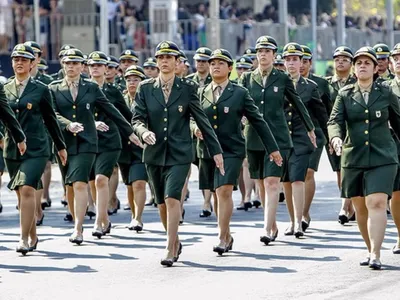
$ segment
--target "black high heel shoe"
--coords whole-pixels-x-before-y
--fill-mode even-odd
[[[28,246],[25,244],[21,242],[20,243],[16,248],[16,252],[19,253],[21,253],[24,257],[29,251],[29,246]]]
[[[103,229],[103,235],[110,234],[111,230],[112,224],[110,221],[106,229]]]
[[[36,226],[41,226],[43,224],[44,216],[45,216],[43,212],[41,219],[36,221]]]
[[[304,236],[304,232],[300,231],[296,231],[294,234],[296,238],[299,238]]]
[[[177,262],[179,259],[180,254],[182,253],[182,247],[183,249],[182,244],[180,241],[179,246],[178,252],[176,257],[174,257],[174,262]]]
[[[278,228],[271,238],[271,242],[274,242],[278,236],[279,229],[278,231]]]
[[[202,211],[199,216],[201,218],[206,218],[211,216],[212,212],[208,210],[202,210]]]
[[[279,195],[279,202],[284,202],[285,200],[285,195],[282,191]]]
[[[174,259],[176,258],[166,258],[162,259],[160,263],[161,263],[161,265],[168,267],[172,267],[174,262]]]
[[[92,236],[97,237],[98,239],[102,239],[100,238],[106,234],[103,233],[105,232],[99,229],[96,229],[92,231]]]
[[[309,225],[311,220],[311,218],[308,222],[304,220],[302,220],[302,231],[305,232],[306,232],[306,231],[309,227]]]
[[[3,205],[1,203],[0,205],[0,213],[2,213],[3,209]]]
[[[73,222],[73,219],[72,214],[68,213],[67,213],[64,218],[64,221],[69,222]]]
[[[62,199],[64,200],[61,200],[61,204],[65,207],[69,204],[68,203],[66,199]]]
[[[37,245],[38,245],[39,240],[38,237],[34,245],[30,246],[29,245],[28,251],[31,252],[32,252],[37,249]]]
[[[260,238],[260,242],[264,243],[267,247],[271,241],[271,238],[267,236],[261,236]]]
[[[87,207],[86,215],[90,218],[91,221],[92,219],[92,218],[96,216],[96,213],[92,211],[89,211]]]
[[[251,207],[253,206],[251,202],[245,202],[244,205],[244,210],[247,211],[248,211],[249,208],[253,208]]]
[[[179,222],[180,225],[182,225],[184,221],[185,213],[185,209],[183,209],[182,214],[182,218]]]
[[[342,225],[343,225],[349,222],[349,218],[345,215],[339,215],[338,218],[338,222]]]
[[[381,270],[382,266],[380,260],[378,259],[372,259],[371,261],[370,259],[369,268],[370,268],[374,270]]]
[[[370,261],[370,257],[366,257],[366,259],[361,261],[360,261],[359,265],[362,266],[369,266]]]
[[[252,204],[257,210],[261,205],[262,203],[258,200],[254,200],[252,203]]]

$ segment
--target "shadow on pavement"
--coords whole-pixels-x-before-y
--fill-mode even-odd
[[[32,266],[10,265],[6,265],[0,264],[0,269],[3,269],[11,272],[18,273],[23,273],[44,272],[58,272],[79,273],[94,273],[98,272],[97,270],[93,269],[89,266],[81,265],[77,265],[76,267],[72,268],[59,268],[55,267],[37,266]]]

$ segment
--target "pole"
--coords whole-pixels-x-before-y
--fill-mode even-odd
[[[100,51],[101,51],[108,55],[109,53],[109,35],[108,14],[108,1],[106,0],[101,0],[100,5]]]
[[[341,46],[345,45],[345,17],[344,4],[344,0],[337,0],[337,8],[338,12],[337,25],[337,46]]]
[[[394,47],[394,32],[393,27],[394,23],[393,4],[393,0],[386,0],[386,4],[387,24],[387,36],[388,34],[387,42],[390,50],[391,49]]]
[[[40,37],[40,12],[39,14],[40,7],[39,0],[34,0],[34,18],[35,36],[35,41],[39,44],[41,44]]]
[[[317,57],[317,0],[311,0],[311,17],[312,35],[312,52],[315,56],[316,59]]]
[[[214,50],[215,49],[220,48],[221,37],[219,17],[220,1],[218,0],[211,0],[209,9],[210,15],[210,38],[208,41],[209,47]]]
[[[288,26],[287,21],[288,11],[287,0],[279,0],[278,10],[279,14],[279,22],[283,28],[283,40],[285,46],[289,41]]]

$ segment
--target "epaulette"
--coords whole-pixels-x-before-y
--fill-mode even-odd
[[[149,83],[153,84],[155,82],[155,78],[149,78],[147,79],[146,79],[142,81],[141,80],[141,85],[147,84],[151,84]]]
[[[181,78],[181,82],[188,85],[192,86],[196,86],[197,88],[198,84],[196,82],[191,79],[186,77],[187,78]]]
[[[305,78],[305,81],[308,83],[315,84],[318,88],[318,84],[313,80],[308,78]]]
[[[345,91],[353,89],[355,86],[354,84],[350,84],[346,85],[339,90]]]
[[[378,87],[379,86],[383,86],[381,87],[388,88],[389,90],[392,80],[394,79],[388,79],[390,80],[380,81],[382,82],[377,82]]]
[[[196,74],[197,73],[193,73],[188,75],[184,78],[190,79],[194,79],[193,78]]]
[[[60,79],[52,81],[49,85],[53,85],[61,83],[63,80],[64,79]]]
[[[326,79],[324,80],[331,81],[333,76],[328,76],[323,79]],[[322,76],[322,78],[323,78],[323,77]]]
[[[93,83],[91,79],[82,77],[82,79],[83,81]]]

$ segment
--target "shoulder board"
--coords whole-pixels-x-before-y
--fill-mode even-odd
[[[324,78],[325,80],[330,81],[331,81],[333,76],[328,76]]]
[[[141,80],[141,85],[148,84],[152,84],[154,83],[156,79],[154,78],[148,78],[150,79],[146,79],[142,81]]]
[[[91,80],[92,79],[82,77],[83,81],[93,83]]]
[[[60,80],[55,80],[50,83],[49,85],[55,85],[60,83],[64,80],[62,79],[58,79]]]
[[[380,82],[376,82],[378,86],[381,86],[385,88],[389,88],[391,84],[393,81],[393,79],[389,79],[389,80],[382,81]]]
[[[195,75],[197,73],[193,73],[191,74],[186,76],[185,78],[190,79],[192,79]]]
[[[197,86],[197,83],[195,82],[191,79],[186,77],[187,78],[183,78],[181,79],[182,83],[193,86]]]
[[[311,84],[314,85],[318,86],[318,85],[314,80],[307,78],[305,78],[305,80],[306,82]]]
[[[37,84],[42,86],[47,87],[47,84],[46,84],[39,80],[33,80],[33,82]]]
[[[345,91],[350,90],[354,88],[354,84],[348,84],[346,85],[342,88],[339,90]]]

